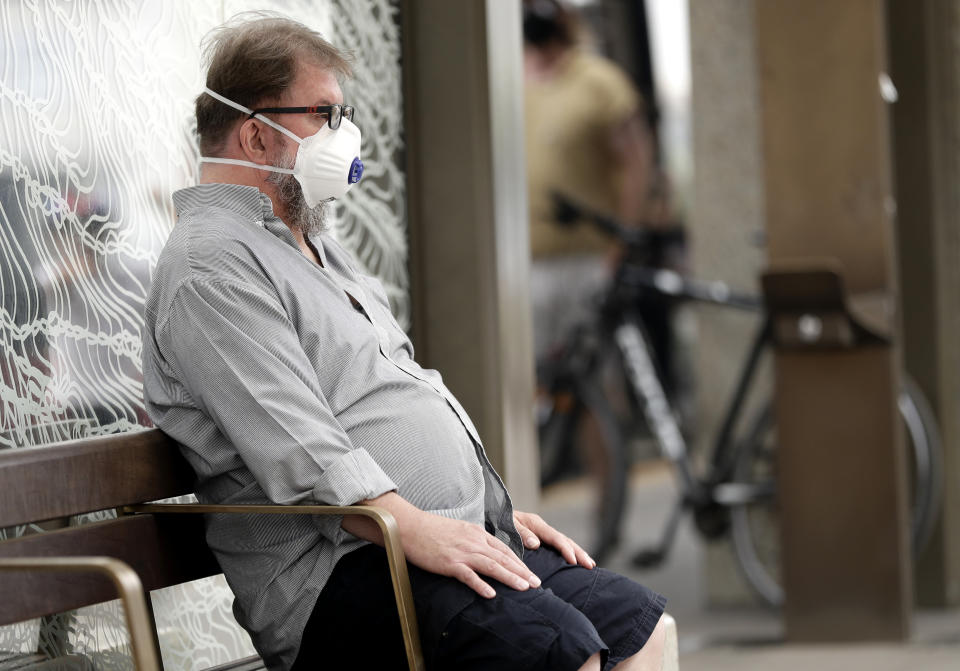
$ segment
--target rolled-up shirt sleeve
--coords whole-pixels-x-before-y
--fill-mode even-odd
[[[189,279],[178,288],[165,322],[157,327],[157,347],[191,397],[183,401],[198,404],[235,448],[270,500],[280,504],[315,503],[346,506],[398,488],[363,447],[354,446],[334,415],[321,390],[317,376],[279,299],[257,287],[234,281]]]

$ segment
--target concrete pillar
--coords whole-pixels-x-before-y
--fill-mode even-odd
[[[760,140],[760,113],[756,63],[753,0],[713,0],[689,3],[690,19],[694,169],[694,200],[689,222],[692,274],[697,277],[723,280],[743,290],[756,290],[758,275],[766,263],[763,241],[763,170]],[[756,317],[734,311],[697,308],[696,379],[697,389],[698,451],[710,448],[710,439],[716,435],[745,352],[757,325]],[[704,556],[708,604],[722,606],[741,605],[755,601],[752,593],[743,580],[728,542],[708,543]],[[767,367],[758,378],[758,401],[769,400],[772,390]]]
[[[538,480],[533,416],[534,376],[528,282],[529,252],[523,146],[521,14],[517,3],[504,0],[453,3],[446,0],[403,1],[404,62],[410,228],[411,297],[414,318],[413,337],[421,363],[439,370],[478,428],[491,461],[504,478],[518,508],[533,509],[537,506]]]
[[[928,606],[960,605],[960,413],[955,412],[960,401],[960,307],[960,152],[960,15],[960,2],[889,0],[887,4],[890,39],[891,75],[900,93],[893,111],[896,187],[898,208],[899,269],[901,277],[905,367],[925,393],[939,420],[945,453],[942,513],[934,536],[915,567],[918,603]]]
[[[899,348],[896,344],[846,350],[779,352],[776,357],[776,405],[782,572],[786,599],[784,612],[787,637],[792,640],[903,639],[909,635],[913,593],[909,550],[903,436],[896,410],[896,395],[899,384]],[[787,261],[803,264],[815,257],[836,259],[849,292],[855,296],[871,294],[887,299],[881,321],[897,337],[895,258],[888,111],[879,93],[878,76],[887,70],[885,4],[880,0],[766,0],[754,4],[762,115],[768,248],[771,265]]]

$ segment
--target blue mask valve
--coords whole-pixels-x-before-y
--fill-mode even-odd
[[[348,184],[354,184],[360,181],[363,175],[364,167],[362,162],[359,157],[355,157],[351,165],[348,174]]]

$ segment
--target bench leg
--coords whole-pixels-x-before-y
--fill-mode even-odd
[[[86,572],[94,572],[104,574],[112,580],[122,601],[129,632],[134,663],[136,671],[162,671],[159,654],[151,628],[151,620],[147,611],[145,597],[141,581],[133,569],[123,562],[109,557],[25,557],[0,559],[0,571]]]

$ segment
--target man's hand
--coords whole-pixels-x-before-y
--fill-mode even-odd
[[[544,521],[539,515],[515,511],[514,516],[515,525],[527,549],[537,549],[542,542],[555,548],[568,563],[574,565],[578,564],[591,570],[597,564],[579,545]]]
[[[397,520],[403,551],[408,561],[424,570],[458,579],[485,598],[495,597],[495,590],[479,576],[484,575],[495,579],[519,591],[540,586],[540,581],[507,545],[476,524],[445,518],[420,510],[395,493],[391,492],[360,504],[382,507],[389,511]],[[382,545],[383,539],[375,523],[363,517],[346,516],[341,524],[345,530],[359,537]]]
[[[456,578],[484,597],[491,598],[495,595],[494,589],[480,578],[481,574],[491,577],[520,591],[539,586],[540,581],[509,547],[479,526],[466,522],[449,519],[423,512],[421,517],[413,524],[401,528],[401,539],[407,559],[421,568],[431,572]]]

